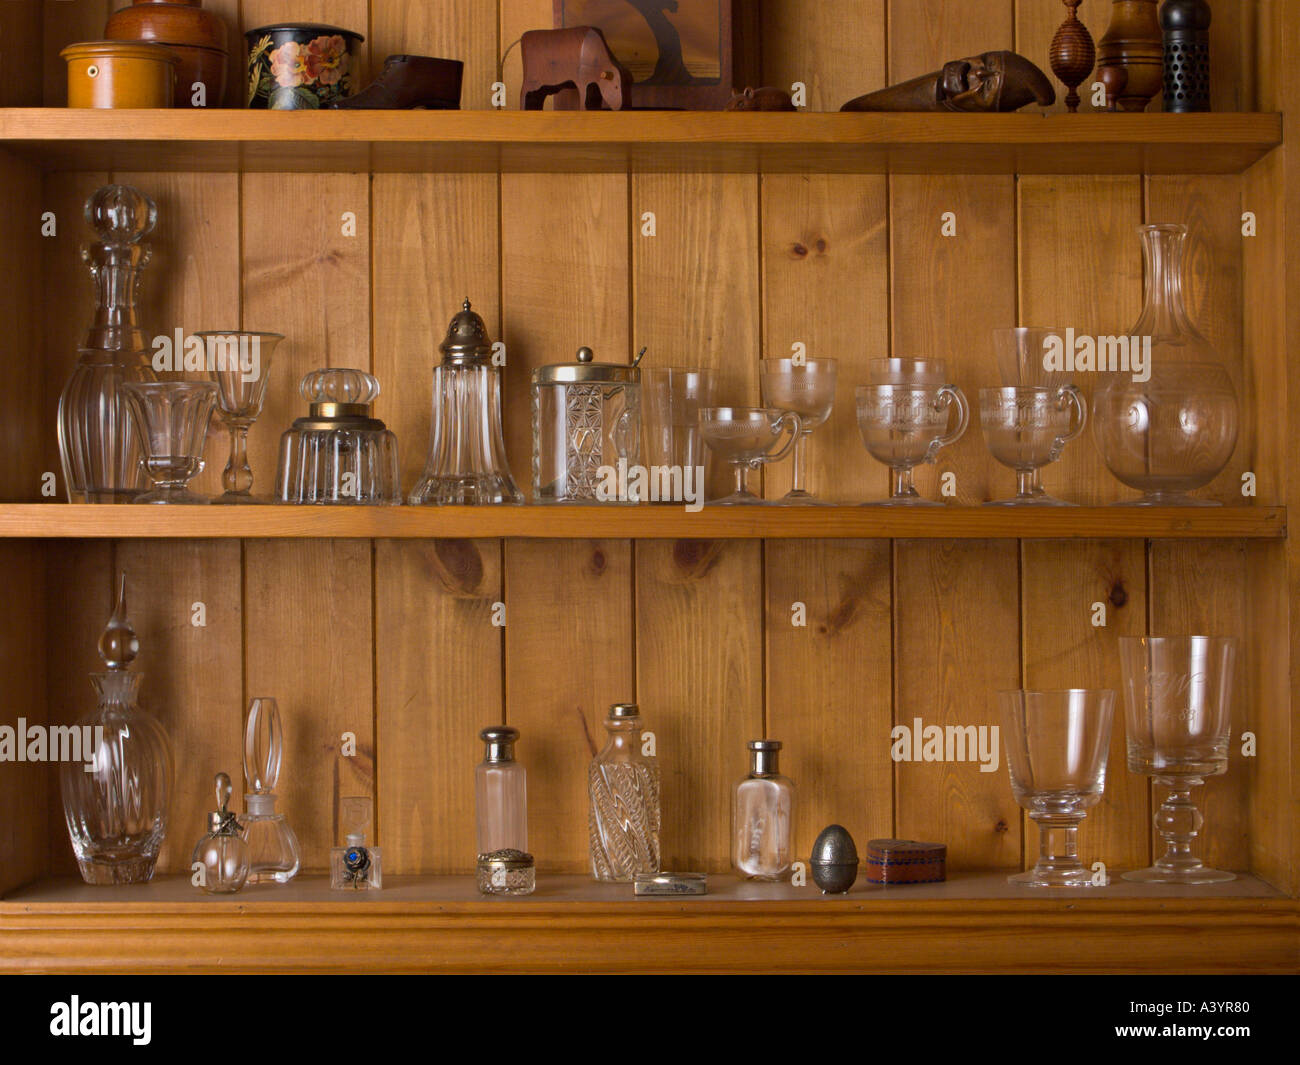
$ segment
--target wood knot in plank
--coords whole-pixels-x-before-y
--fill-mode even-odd
[[[1110,603],[1117,609],[1125,606],[1128,601],[1128,595],[1122,578],[1116,578],[1112,584],[1108,597]]]
[[[449,592],[456,596],[478,598],[483,580],[484,572],[482,559],[476,546],[472,541],[464,539],[438,539],[433,542],[432,567],[437,578]]]
[[[675,567],[687,577],[696,578],[705,576],[716,564],[722,553],[722,542],[714,540],[676,540],[673,549],[673,560]]]

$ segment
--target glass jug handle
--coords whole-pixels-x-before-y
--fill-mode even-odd
[[[780,449],[773,453],[769,453],[760,459],[761,464],[773,463],[779,461],[787,455],[803,433],[803,423],[801,417],[795,411],[785,411],[772,425],[773,437],[777,436],[787,427],[791,429],[791,435]]]
[[[1063,409],[1068,404],[1073,404],[1077,417],[1077,423],[1063,435],[1055,438],[1050,454],[1050,461],[1055,462],[1060,458],[1066,444],[1078,437],[1086,426],[1087,420],[1087,408],[1086,401],[1078,388],[1071,384],[1060,389],[1057,394],[1057,409]]]
[[[245,728],[244,768],[246,785],[251,793],[273,793],[278,781],[282,756],[282,732],[276,699],[267,697],[258,697],[250,700]]]
[[[934,438],[928,450],[925,461],[929,463],[933,462],[939,450],[957,441],[966,430],[969,418],[969,406],[963,392],[954,386],[945,385],[938,390],[936,398],[936,408],[955,405],[957,413],[957,423],[947,434]]]

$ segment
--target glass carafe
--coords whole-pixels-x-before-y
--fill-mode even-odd
[[[286,884],[300,869],[300,851],[298,841],[284,814],[276,811],[275,791],[282,762],[283,736],[276,699],[261,697],[250,700],[245,727],[244,771],[246,787],[243,837],[249,845],[249,883],[273,882]]]
[[[1105,376],[1093,394],[1094,432],[1099,450],[1112,474],[1121,482],[1144,493],[1135,505],[1216,505],[1211,501],[1195,499],[1186,494],[1209,483],[1227,465],[1235,447],[1238,428],[1238,406],[1233,383],[1217,352],[1191,322],[1185,310],[1182,286],[1182,258],[1188,230],[1181,224],[1160,224],[1140,226],[1146,270],[1144,308],[1128,339],[1129,367],[1114,369],[1108,356]],[[1140,345],[1136,361],[1132,345]]]
[[[605,726],[610,738],[589,766],[589,830],[593,877],[599,881],[632,881],[634,874],[659,872],[660,788],[660,774],[656,759],[642,754],[642,729],[638,705],[623,703],[611,705]]]
[[[96,300],[94,317],[73,371],[61,395],[58,410],[58,438],[65,490],[71,503],[127,503],[147,487],[122,385],[129,381],[152,381],[156,379],[149,354],[151,347],[137,323],[135,305],[140,276],[152,253],[144,238],[155,228],[156,206],[150,198],[131,186],[111,185],[99,189],[85,204],[85,218],[99,239],[82,247],[82,257],[94,279]]]
[[[99,651],[108,671],[90,675],[99,698],[95,712],[77,722],[76,736],[83,741],[83,760],[63,759],[60,769],[64,815],[83,880],[94,885],[149,882],[166,833],[173,769],[171,745],[161,725],[137,706],[137,691],[143,674],[127,671],[140,646],[126,613],[125,576],[121,578],[116,606],[99,642]]]

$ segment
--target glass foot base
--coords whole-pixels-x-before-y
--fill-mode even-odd
[[[206,505],[212,502],[209,498],[192,492],[188,490],[173,489],[151,491],[136,497],[132,502],[136,504],[171,504],[194,505]]]
[[[227,492],[208,500],[211,504],[228,505],[270,505],[273,501],[269,496],[256,496],[249,493]]]
[[[771,502],[772,505],[781,506],[833,506],[832,502],[813,495],[805,491],[791,491],[784,496]]]
[[[77,862],[84,881],[89,885],[104,886],[122,884],[145,883],[151,880],[155,870],[156,856],[123,859],[112,861],[82,859]]]
[[[706,506],[765,505],[770,505],[767,501],[751,493],[737,493],[715,500],[707,501]]]
[[[1008,883],[1033,887],[1056,888],[1084,888],[1097,886],[1092,879],[1092,873],[1087,869],[1079,866],[1044,870],[1037,868],[1007,877]]]
[[[897,496],[882,500],[865,502],[861,506],[874,507],[890,506],[895,507],[901,506],[916,507],[942,507],[943,504],[922,498],[918,496]]]
[[[1143,883],[1162,883],[1188,885],[1197,885],[1229,882],[1237,878],[1234,873],[1214,869],[1198,864],[1182,868],[1162,868],[1158,866],[1123,873],[1121,878],[1127,881]]]
[[[1018,496],[1007,500],[987,501],[982,505],[986,506],[1009,507],[1032,507],[1036,506],[1051,507],[1074,507],[1078,505],[1046,494],[1022,497]]]
[[[1126,500],[1115,502],[1111,506],[1128,507],[1146,506],[1179,507],[1218,507],[1223,505],[1220,501],[1199,499],[1183,493],[1149,493],[1136,500]]]

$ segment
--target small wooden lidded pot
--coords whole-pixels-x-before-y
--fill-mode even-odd
[[[946,848],[945,844],[891,839],[875,839],[867,843],[867,881],[876,884],[908,884],[940,882],[946,880]]]
[[[126,109],[131,108],[169,108],[173,106],[176,70],[179,60],[175,53],[162,45],[136,42],[101,41],[71,44],[59,53],[68,64],[68,106],[74,108]]]

